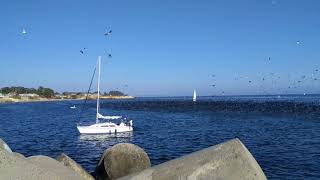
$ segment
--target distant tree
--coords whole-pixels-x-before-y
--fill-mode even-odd
[[[50,98],[54,97],[54,92],[53,90],[49,88],[45,88],[41,86],[40,86],[37,91],[37,94],[42,97]]]
[[[28,88],[27,91],[27,93],[32,94],[36,94],[37,92],[38,91],[34,88]]]
[[[125,94],[120,91],[108,91],[110,92],[106,95],[113,96],[125,96]]]
[[[50,97],[54,97],[54,92],[53,90],[49,88],[45,88],[41,86],[37,89],[33,88],[27,88],[19,86],[14,86],[10,87],[5,87],[1,88],[1,92],[4,94],[10,94],[8,93],[18,94],[38,94],[40,96],[50,98]]]
[[[11,89],[8,87],[5,87],[1,88],[1,90],[3,94],[7,94],[11,92]]]

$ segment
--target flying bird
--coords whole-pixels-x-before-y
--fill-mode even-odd
[[[80,53],[83,54],[84,54],[84,53],[87,48],[84,48],[80,50]]]
[[[108,58],[112,58],[112,55],[110,54],[108,54]]]
[[[112,34],[112,30],[110,30],[108,31],[103,35],[107,36]]]

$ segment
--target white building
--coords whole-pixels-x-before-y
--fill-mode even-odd
[[[35,94],[31,94],[33,93],[29,94],[19,94],[20,97],[29,97],[27,98],[32,97],[30,98],[35,97],[39,97],[39,95]]]

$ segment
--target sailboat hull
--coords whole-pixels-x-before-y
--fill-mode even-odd
[[[98,123],[100,124],[96,124],[89,126],[77,126],[77,128],[80,134],[106,134],[117,133],[128,132],[133,131],[133,127],[128,125],[121,124],[119,125],[103,123]]]

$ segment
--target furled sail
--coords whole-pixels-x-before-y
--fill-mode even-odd
[[[104,116],[99,113],[97,113],[97,117],[103,119],[109,119],[113,120],[114,119],[119,119],[123,117],[121,116]]]

